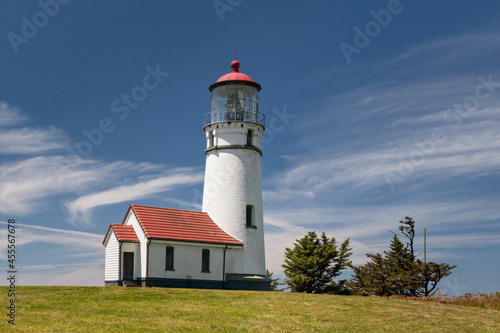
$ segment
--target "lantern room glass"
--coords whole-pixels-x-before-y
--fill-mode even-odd
[[[229,83],[217,87],[212,90],[211,118],[211,122],[232,121],[245,121],[257,123],[258,111],[258,91],[256,87],[239,83]]]

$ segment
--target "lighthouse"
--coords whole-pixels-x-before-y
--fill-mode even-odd
[[[265,127],[265,116],[258,111],[258,94],[261,88],[254,80],[239,71],[239,61],[231,62],[231,72],[221,77],[209,87],[211,94],[211,110],[204,117],[204,131],[206,139],[206,165],[202,212],[131,204],[127,210],[121,224],[110,223],[103,242],[105,249],[105,285],[134,285],[166,287],[253,290],[270,290],[270,280],[266,275],[264,239],[261,171],[261,141]]]
[[[239,276],[242,283],[261,278],[265,279],[266,268],[265,261],[261,169],[261,159],[262,153],[260,146],[265,127],[265,116],[258,110],[258,96],[261,86],[248,76],[239,71],[240,63],[235,59],[231,64],[231,72],[222,76],[209,87],[211,94],[211,110],[204,117],[204,129],[206,141],[206,164],[203,197],[202,211],[207,213],[216,224],[228,234],[243,243],[243,249],[239,251],[229,251],[225,262],[228,279],[233,275]]]

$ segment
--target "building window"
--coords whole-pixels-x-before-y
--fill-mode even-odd
[[[209,148],[214,147],[214,135],[213,131],[210,131],[209,134]]]
[[[203,249],[202,252],[202,272],[210,272],[210,250],[208,249]]]
[[[170,246],[167,246],[166,249],[166,260],[165,269],[168,270],[174,270],[174,247]]]
[[[252,146],[252,142],[253,130],[251,130],[249,129],[247,133],[247,145]]]
[[[246,208],[246,226],[248,227],[252,227],[254,226],[253,219],[254,211],[254,207],[250,205],[247,205]]]

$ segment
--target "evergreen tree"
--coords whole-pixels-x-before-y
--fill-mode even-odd
[[[436,264],[438,263],[430,262],[425,263],[420,260],[417,260],[419,270],[418,275],[422,286],[419,291],[419,295],[426,296],[433,295],[437,291],[436,287],[438,283],[442,278],[447,276],[451,274],[451,270],[457,266],[451,266],[444,263]]]
[[[382,296],[386,295],[390,295],[389,286],[387,282],[388,277],[387,272],[386,262],[384,258],[381,254],[377,253],[378,254],[366,254],[371,260],[363,266],[351,266],[354,272],[353,279],[346,283],[347,287],[354,291],[357,294],[366,296],[371,295],[378,295]]]
[[[400,220],[399,223],[403,225],[398,226],[398,230],[401,232],[400,236],[402,236],[408,239],[408,242],[406,244],[406,249],[411,257],[410,259],[415,260],[414,248],[415,226],[415,222],[412,218],[407,216],[404,220]],[[395,233],[393,232],[396,235]]]
[[[414,251],[415,222],[411,217],[406,217],[405,220],[398,221],[402,224],[398,229],[401,233],[395,234],[390,245],[390,251],[385,251],[384,255],[378,254],[367,254],[367,257],[371,259],[363,266],[353,267],[354,275],[352,280],[347,283],[347,286],[355,293],[363,295],[373,295],[386,296],[395,294],[413,296],[425,296],[432,295],[436,290],[436,286],[441,279],[451,274],[451,270],[456,267],[448,265],[443,263],[439,264],[432,262],[425,263],[416,258]],[[407,242],[403,243],[398,236],[406,238]]]
[[[341,271],[350,266],[352,262],[348,260],[352,253],[349,247],[349,239],[345,240],[338,249],[334,236],[330,240],[323,232],[320,238],[314,231],[309,233],[300,239],[296,239],[293,249],[286,248],[285,255],[285,263],[282,265],[286,279],[283,281],[290,286],[291,291],[297,292],[318,293],[341,293],[344,289],[344,281],[334,283],[333,278],[341,274]]]
[[[416,272],[417,268],[414,259],[414,253],[400,241],[397,235],[395,234],[391,243],[389,252],[384,252],[385,256],[387,275],[386,281],[389,286],[390,294],[411,295],[415,295],[416,291],[419,287],[419,281]]]
[[[280,282],[279,283],[279,278],[277,278],[273,279],[273,272],[270,272],[267,268],[266,270],[266,276],[271,280],[270,287],[270,291],[282,291],[288,288],[278,288],[283,285],[285,284]]]

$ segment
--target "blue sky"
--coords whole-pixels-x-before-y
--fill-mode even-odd
[[[20,285],[104,285],[104,249],[101,242],[110,222],[120,223],[130,203],[200,211],[205,158],[202,119],[211,106],[208,86],[229,71],[236,47],[241,71],[262,85],[259,110],[268,116],[262,162],[267,267],[281,277],[284,248],[312,229],[336,237],[339,242],[350,236],[356,265],[366,262],[365,253],[385,251],[400,220],[409,215],[417,221],[417,251],[423,252],[423,228],[427,228],[427,259],[459,266],[440,286],[449,295],[498,291],[500,264],[500,6],[497,1],[322,1],[252,2],[247,0],[182,2],[144,1],[116,1],[96,2],[43,0],[4,4],[0,16],[0,209],[1,247],[6,249],[6,219],[15,218],[20,225],[17,236]],[[0,258],[6,265],[6,251],[1,250]]]

